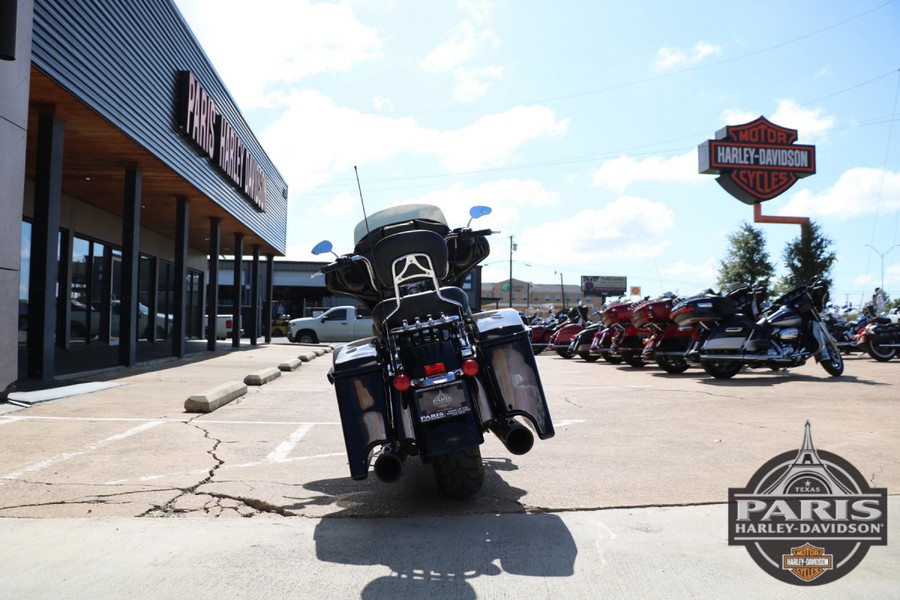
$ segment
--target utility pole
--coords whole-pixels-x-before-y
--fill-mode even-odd
[[[508,283],[509,291],[508,289],[509,297],[509,308],[512,308],[512,294],[513,290],[512,279],[513,255],[513,251],[515,250],[515,245],[513,242],[513,236],[509,236],[510,241],[509,264],[509,285]]]
[[[561,297],[563,304],[563,309],[565,310],[567,306],[566,305],[566,301],[565,297],[563,279],[563,275],[562,271],[559,272],[560,278],[560,283]]]

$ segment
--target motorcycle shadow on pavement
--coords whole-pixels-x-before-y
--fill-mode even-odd
[[[360,593],[360,598],[413,597],[477,598],[476,592],[467,581],[479,577],[506,574],[540,577],[568,577],[573,575],[577,549],[573,537],[560,517],[550,513],[527,513],[519,500],[526,492],[506,484],[498,472],[518,469],[510,460],[503,458],[485,458],[485,485],[476,496],[461,501],[445,498],[437,489],[430,466],[421,464],[412,456],[402,480],[388,486],[371,477],[364,481],[353,481],[348,478],[324,480],[307,483],[304,487],[324,494],[316,504],[334,503],[343,509],[320,520],[314,534],[317,560],[359,566],[385,566],[391,573],[372,579]]]
[[[852,375],[843,375],[839,377],[831,377],[824,374],[820,376],[797,373],[790,370],[784,371],[772,371],[760,370],[752,371],[744,370],[732,379],[716,379],[702,373],[698,373],[697,381],[702,384],[719,387],[760,387],[802,382],[810,383],[815,382],[830,384],[849,383],[878,386],[889,384],[882,382],[858,378]]]

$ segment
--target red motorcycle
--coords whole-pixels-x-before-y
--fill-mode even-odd
[[[552,318],[547,318],[534,323],[529,327],[530,331],[530,336],[533,353],[537,355],[545,350],[548,346],[552,335],[557,325],[557,321]]]
[[[649,330],[650,334],[646,339],[641,356],[645,362],[655,361],[659,367],[671,374],[680,374],[687,370],[688,364],[684,356],[691,344],[693,337],[691,330],[682,329],[676,324],[671,315],[672,308],[677,299],[671,295],[640,303],[633,311],[632,322],[636,328]]]
[[[605,329],[596,340],[596,345],[592,344],[592,351],[597,353],[605,360],[614,364],[623,361],[633,367],[643,367],[645,363],[641,356],[645,340],[649,334],[648,330],[635,327],[631,320],[633,310],[638,304],[625,301],[608,304],[601,312],[601,320]]]
[[[553,332],[549,340],[547,347],[555,352],[560,356],[567,359],[571,358],[575,355],[570,351],[569,347],[572,340],[584,327],[583,323],[586,321],[587,313],[587,308],[578,307],[571,309],[566,319],[561,322]]]

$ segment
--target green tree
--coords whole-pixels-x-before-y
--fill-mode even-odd
[[[787,274],[778,280],[777,289],[783,292],[805,284],[816,276],[826,282],[829,289],[832,285],[831,271],[836,260],[836,253],[830,250],[833,243],[822,231],[820,226],[814,221],[801,225],[800,236],[794,240],[787,243],[783,251],[782,256]]]
[[[773,275],[774,270],[765,247],[766,242],[764,234],[761,229],[755,228],[748,223],[744,221],[738,231],[728,236],[730,247],[724,260],[720,262],[717,284],[720,288],[728,284],[739,283],[749,285],[759,281],[765,281],[767,286]]]

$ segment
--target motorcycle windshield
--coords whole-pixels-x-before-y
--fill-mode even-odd
[[[419,204],[408,204],[388,208],[377,212],[369,216],[364,220],[357,224],[354,230],[354,246],[358,246],[361,241],[370,233],[392,224],[418,220],[431,221],[443,225],[449,230],[446,219],[441,209],[433,205]]]

